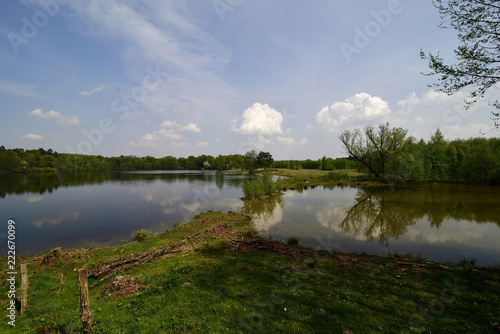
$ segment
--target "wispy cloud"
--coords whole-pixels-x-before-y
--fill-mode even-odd
[[[43,113],[41,109],[36,109],[29,113],[29,115],[30,115],[41,118],[54,120],[56,122],[63,125],[69,125],[71,126],[80,124],[80,120],[75,116],[68,117],[61,114],[61,113],[54,111],[53,110],[45,113]]]
[[[449,139],[473,137],[481,135],[491,129],[492,125],[487,123],[488,119],[479,117],[480,112],[485,113],[481,109],[487,107],[487,99],[481,100],[474,104],[467,110],[464,105],[464,100],[467,96],[465,92],[461,92],[451,95],[430,90],[419,95],[413,92],[409,94],[406,98],[397,102],[397,105],[402,108],[398,113],[406,115],[413,115],[412,122],[408,126],[413,130],[415,137],[427,137],[439,127],[443,132],[444,136]],[[489,137],[495,135],[495,133],[488,133],[483,135]]]
[[[34,140],[42,140],[44,139],[43,136],[35,134],[30,133],[25,135],[24,134],[21,138],[23,139]]]
[[[279,143],[288,144],[294,144],[295,142],[294,138],[292,137],[287,137],[279,136],[276,138]]]
[[[209,101],[218,101],[217,96],[226,97],[234,90],[217,75],[217,71],[230,62],[231,54],[227,47],[205,30],[199,27],[200,23],[195,20],[186,5],[178,2],[165,2],[153,1],[144,3],[110,0],[104,1],[72,2],[68,4],[85,26],[85,32],[100,38],[122,41],[127,47],[121,50],[127,67],[127,72],[134,76],[133,80],[143,80],[144,62],[153,63],[169,69],[169,77],[160,84],[170,93],[158,89],[148,93],[148,97],[143,103],[153,110],[163,112],[164,108],[174,108],[180,105],[196,106],[200,107],[210,105]]]
[[[21,84],[9,81],[4,81],[0,80],[0,94],[5,95],[21,97],[30,97],[43,98],[44,96],[36,92],[35,89],[36,86],[32,84]]]
[[[101,91],[105,88],[105,85],[100,85],[95,88],[89,91],[83,91],[79,92],[80,95],[89,96],[90,96]]]

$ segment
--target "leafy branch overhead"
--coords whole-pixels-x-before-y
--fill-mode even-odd
[[[420,54],[421,58],[429,61],[429,66],[432,71],[425,76],[440,75],[438,81],[430,85],[430,87],[437,87],[437,90],[449,94],[455,93],[465,88],[471,88],[469,99],[465,101],[466,109],[483,97],[488,90],[495,87],[500,79],[500,1],[492,0],[434,0],[434,4],[441,14],[441,21],[440,28],[452,28],[456,30],[460,44],[454,52],[459,63],[449,65],[439,54],[426,53],[421,49]],[[493,112],[494,126],[499,129],[500,112]],[[500,99],[488,102],[498,110],[500,110]]]

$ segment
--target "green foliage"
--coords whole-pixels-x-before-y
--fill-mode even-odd
[[[292,237],[288,239],[287,242],[288,245],[298,245],[299,243],[299,239],[296,238],[296,237]]]
[[[347,130],[342,133],[339,138],[344,146],[345,151],[353,158],[365,166],[372,173],[377,177],[383,176],[385,169],[385,165],[391,155],[396,154],[401,151],[407,142],[406,135],[408,131],[401,128],[389,128],[389,123],[379,125],[377,131],[372,125],[368,125],[364,130],[364,135],[360,129],[356,129],[352,132]]]
[[[431,138],[427,146],[426,159],[428,159],[430,163],[430,173],[429,178],[433,180],[445,180],[448,178],[449,162],[449,157],[446,156],[447,144],[441,132],[438,127],[435,133]],[[450,154],[453,152],[449,152]],[[455,157],[451,158],[454,159]]]
[[[495,85],[500,81],[500,65],[499,61],[500,53],[500,36],[498,32],[500,28],[500,7],[497,1],[457,0],[435,0],[434,4],[441,14],[441,28],[452,28],[456,30],[460,44],[454,52],[458,63],[453,65],[446,64],[439,54],[425,54],[421,49],[420,54],[421,58],[429,61],[429,68],[433,71],[425,75],[439,75],[440,79],[433,86],[448,94],[462,92],[465,87],[470,89],[469,99],[465,101],[467,108],[473,103],[484,97],[486,92],[491,88],[496,90]],[[491,112],[494,116],[494,126],[499,129],[500,112]],[[500,100],[496,99],[488,102],[497,109],[500,110]]]
[[[346,159],[336,159],[328,158],[324,156],[321,160],[321,168],[319,169],[326,170],[345,169],[350,168],[346,165],[348,165],[348,160]]]
[[[244,195],[244,199],[259,199],[266,196],[281,192],[282,186],[282,181],[280,180],[274,181],[271,175],[266,175],[261,176],[257,175],[247,178],[243,183],[242,188]]]
[[[355,161],[348,158],[339,158],[333,159],[325,156],[322,159],[314,160],[309,159],[305,160],[288,160],[274,161],[272,165],[273,168],[286,168],[294,170],[302,169],[336,170],[334,169],[356,169],[359,163]]]
[[[257,165],[266,169],[272,164],[274,160],[269,152],[264,152],[260,151],[258,155],[256,159],[257,159]]]
[[[328,180],[333,181],[342,181],[349,180],[350,178],[347,173],[335,172],[332,171],[327,173],[325,178]]]
[[[210,170],[214,169],[221,170],[243,168],[244,157],[238,154],[224,156],[220,155],[216,158],[210,155],[190,156],[187,158],[178,158],[171,156],[157,158],[149,156],[143,157],[129,156],[109,157],[74,154],[60,154],[50,149],[46,151],[43,149],[34,150],[14,149],[6,149],[2,145],[3,149],[0,150],[0,172],[13,173],[36,172],[59,172],[63,173],[68,172],[86,171],[131,170]]]
[[[427,143],[422,139],[418,143],[411,137],[404,139],[405,130],[397,130],[398,141],[389,147],[397,147],[397,150],[377,149],[380,145],[372,143],[382,142],[381,137],[372,141],[371,134],[366,134],[366,139],[362,137],[361,131],[357,128],[354,133],[347,131],[341,135],[341,139],[349,153],[355,155],[361,163],[369,169],[375,176],[380,177],[391,183],[410,182],[444,181],[467,182],[486,184],[500,184],[500,138],[473,138],[466,140],[455,140],[450,142],[445,139],[438,128]],[[369,131],[368,126],[365,132]],[[388,146],[389,141],[385,141]]]
[[[258,155],[256,151],[255,150],[251,150],[251,151],[246,152],[244,158],[244,169],[247,170],[248,170],[249,174],[254,174],[257,167],[257,159]]]
[[[132,233],[132,240],[134,241],[141,242],[146,240],[150,237],[151,233],[149,230],[142,229]]]

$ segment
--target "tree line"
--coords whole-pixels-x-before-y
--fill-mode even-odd
[[[50,149],[46,150],[42,148],[29,150],[25,150],[21,148],[7,149],[3,146],[0,146],[0,172],[61,172],[123,170],[211,170],[241,169],[245,163],[245,158],[238,154],[214,157],[210,155],[191,156],[178,158],[171,156],[166,156],[161,158],[157,158],[149,156],[143,157],[139,157],[131,155],[126,156],[122,155],[118,157],[106,157],[99,155],[87,155],[59,153]]]
[[[348,169],[357,169],[362,168],[358,162],[351,158],[338,158],[334,159],[329,157],[324,156],[320,159],[316,160],[306,159],[308,160],[287,160],[275,161],[272,166],[274,168],[301,169],[314,169],[325,170]]]
[[[207,155],[180,157],[167,156],[162,158],[129,156],[109,157],[73,154],[61,154],[52,150],[39,149],[25,150],[20,148],[10,149],[0,146],[0,172],[56,172],[79,171],[136,170],[246,170],[252,173],[258,168],[318,169],[322,170],[355,169],[373,174],[378,180],[390,182],[416,182],[439,181],[466,182],[489,184],[500,184],[500,138],[478,138],[446,140],[438,128],[428,141],[407,136],[407,130],[400,128],[390,128],[389,122],[378,126],[368,125],[364,130],[344,131],[339,137],[349,158],[329,158],[325,156],[317,160],[285,160],[275,161],[269,152],[250,151],[243,155],[238,154],[213,156]]]
[[[269,152],[257,152],[253,150],[242,155],[238,154],[213,156],[207,155],[180,157],[167,156],[159,158],[149,156],[143,157],[132,156],[106,157],[99,155],[88,155],[59,153],[50,149],[46,150],[42,148],[29,150],[20,148],[10,149],[0,146],[0,172],[7,173],[52,172],[101,171],[136,170],[244,170],[253,173],[257,168],[322,169],[329,170],[349,168],[355,168],[355,162],[345,159],[334,159],[324,157],[318,160],[291,160],[275,161]]]
[[[411,136],[407,136],[407,130],[400,128],[390,128],[389,123],[380,124],[377,129],[372,125],[368,125],[364,130],[344,131],[339,137],[347,154],[361,164],[366,171],[370,172],[377,178],[391,182],[417,182],[438,181],[469,182],[487,184],[500,184],[500,138],[478,138],[446,140],[438,128],[428,141],[418,140]]]

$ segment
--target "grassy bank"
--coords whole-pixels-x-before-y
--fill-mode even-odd
[[[333,171],[313,169],[300,169],[294,170],[290,169],[279,168],[267,171],[273,175],[274,175],[287,177],[283,179],[283,185],[284,189],[299,190],[311,188],[322,185],[322,186],[345,185],[378,185],[382,184],[380,180],[368,174],[359,172],[351,169],[342,169]]]
[[[312,169],[299,169],[277,168],[273,168],[266,170],[262,169],[258,169],[254,172],[258,174],[268,175],[283,176],[282,182],[280,184],[283,188],[283,190],[299,190],[308,189],[309,187],[324,186],[347,185],[367,186],[370,185],[382,185],[384,180],[385,179],[376,178],[370,174],[365,173],[361,173],[353,169],[326,170]],[[243,170],[227,170],[223,172],[240,172],[247,172]]]
[[[349,330],[355,333],[418,333],[424,330],[435,333],[498,333],[500,318],[500,269],[442,264],[400,256],[374,256],[316,251],[256,237],[249,217],[236,213],[207,212],[196,216],[192,222],[150,237],[142,242],[132,242],[119,247],[56,251],[41,256],[16,260],[28,264],[29,277],[28,310],[24,316],[17,315],[11,333],[80,333],[77,279],[77,269],[87,267],[92,275],[89,279],[93,329],[95,333],[221,333],[225,332],[286,333],[342,333]],[[7,260],[4,256],[0,280],[2,297],[7,295]],[[0,302],[1,332],[7,332],[6,309],[9,301],[3,297]],[[21,283],[18,274],[16,283]]]

